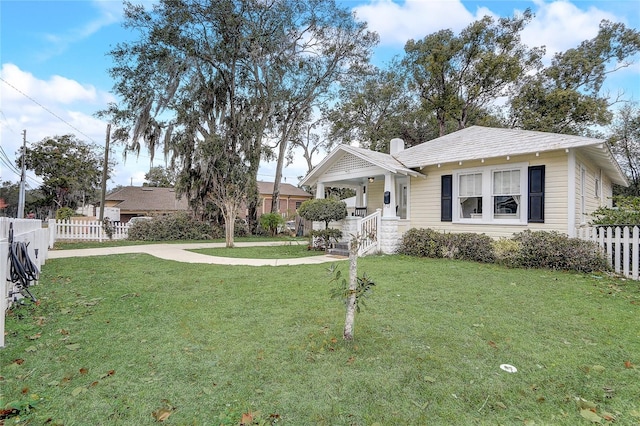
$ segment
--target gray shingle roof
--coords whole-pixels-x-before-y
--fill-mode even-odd
[[[454,162],[511,156],[564,149],[581,148],[608,173],[615,183],[626,185],[626,179],[618,164],[614,159],[608,146],[604,140],[571,135],[514,129],[493,128],[477,126],[472,126],[407,149],[396,154],[395,158],[408,167],[414,168]]]
[[[279,192],[281,196],[292,196],[312,198],[312,195],[301,189],[291,184],[285,183],[280,183]],[[258,186],[259,194],[269,196],[273,194],[274,182],[266,182],[258,181]]]
[[[148,187],[144,187],[126,186],[106,196],[104,200],[119,202],[114,206],[121,209],[121,211],[153,211],[160,212],[183,211],[188,209],[188,203],[186,197],[179,199],[176,196],[176,191],[172,188]]]
[[[514,129],[491,128],[478,126],[472,126],[446,135],[407,149],[394,156],[406,166],[411,168],[445,163],[523,154],[603,144],[605,141],[584,137]]]
[[[350,153],[391,172],[420,176],[416,171],[423,167],[447,163],[521,155],[532,154],[565,149],[579,149],[592,159],[617,184],[628,186],[627,179],[604,140],[577,136],[516,129],[509,129],[472,126],[404,150],[392,155],[346,145],[340,145],[319,163],[300,183],[312,184],[345,152]]]

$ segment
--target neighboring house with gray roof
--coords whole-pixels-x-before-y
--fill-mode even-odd
[[[301,181],[301,185],[317,186],[316,197],[323,197],[325,187],[348,187],[356,190],[356,206],[370,216],[380,209],[381,223],[379,238],[384,240],[380,249],[392,253],[405,230],[412,228],[429,228],[445,232],[471,232],[484,233],[495,238],[511,236],[526,229],[558,231],[574,237],[577,227],[586,226],[592,212],[601,206],[611,206],[613,184],[628,186],[628,181],[604,140],[543,132],[473,126],[406,149],[401,139],[392,139],[390,155],[341,144],[323,160]]]
[[[143,216],[149,216],[164,215],[189,210],[188,203],[186,198],[178,198],[173,188],[152,187],[146,186],[139,187],[133,186],[127,186],[119,189],[110,194],[105,197],[105,207],[120,208],[120,222],[128,222],[132,217]]]

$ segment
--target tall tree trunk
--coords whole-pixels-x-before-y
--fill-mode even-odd
[[[349,257],[350,264],[349,269],[349,294],[347,304],[345,323],[343,338],[349,341],[353,340],[353,333],[356,309],[357,272],[357,266],[358,248],[359,246],[357,237],[353,237],[350,242]]]
[[[283,138],[280,142],[279,151],[276,168],[276,173],[274,183],[272,198],[271,213],[278,213],[279,211],[278,207],[279,201],[279,192],[280,185],[282,178],[282,173],[284,161],[287,145],[287,141]]]
[[[234,237],[235,219],[237,215],[237,207],[233,201],[224,201],[224,208],[222,209],[225,222],[225,244],[228,249],[234,247]]]

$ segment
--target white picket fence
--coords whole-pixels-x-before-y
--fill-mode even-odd
[[[636,280],[640,279],[640,268],[639,264],[640,246],[640,228],[637,226],[632,227],[628,226],[598,226],[596,227],[586,227],[577,229],[577,237],[582,239],[596,242],[604,250],[616,273],[621,274],[629,278]]]
[[[42,221],[31,219],[17,219],[0,217],[0,319],[0,347],[4,347],[4,338],[5,318],[6,310],[14,299],[17,290],[10,279],[10,267],[7,261],[9,253],[9,236],[11,225],[13,225],[13,240],[16,242],[23,242],[28,244],[27,249],[30,259],[40,271],[48,256],[48,231],[42,227]]]
[[[62,240],[85,241],[97,241],[101,242],[109,239],[118,240],[126,239],[128,235],[128,231],[129,225],[118,222],[112,222],[113,233],[110,239],[103,226],[102,222],[96,220],[92,221],[72,219],[68,220],[61,220],[49,219],[49,246],[52,247],[55,241]]]

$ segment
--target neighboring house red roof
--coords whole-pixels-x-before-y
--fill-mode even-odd
[[[121,212],[134,211],[164,212],[181,211],[188,210],[188,203],[186,197],[178,199],[173,188],[150,187],[144,186],[145,187],[126,186],[106,196],[104,201],[109,201],[112,206],[120,208]]]
[[[287,196],[305,198],[312,198],[311,194],[293,185],[286,183],[281,183],[279,188],[279,192],[280,196]],[[260,195],[266,196],[270,196],[273,194],[274,184],[273,182],[266,182],[258,181],[258,190]]]

